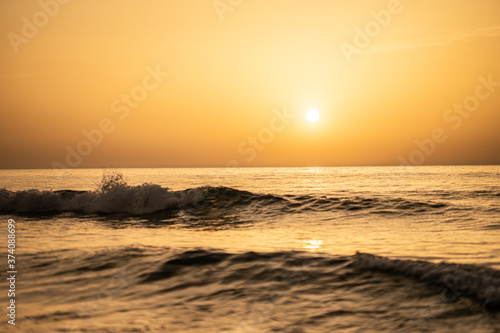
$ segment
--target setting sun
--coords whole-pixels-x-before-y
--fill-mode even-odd
[[[320,117],[320,113],[316,110],[312,109],[307,112],[306,117],[309,122],[314,123],[318,121]]]

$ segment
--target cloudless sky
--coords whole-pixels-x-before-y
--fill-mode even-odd
[[[0,0],[0,168],[222,166],[230,165],[259,166],[399,165],[405,161],[411,164],[500,164],[500,1],[428,0],[375,1],[321,0],[302,1],[274,0],[215,1],[211,0],[118,0],[26,1]],[[316,108],[322,115],[317,123],[307,123],[305,112]],[[467,100],[472,111],[454,111]]]

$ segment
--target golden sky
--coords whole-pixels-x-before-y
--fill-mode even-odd
[[[496,0],[389,0],[383,1],[313,0],[309,1],[211,0],[71,0],[0,0],[0,157],[0,168],[218,166],[302,166],[440,164],[500,164],[500,1]],[[322,116],[317,123],[309,123],[304,116],[309,109],[317,109]]]

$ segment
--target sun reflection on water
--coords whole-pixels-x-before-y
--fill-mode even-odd
[[[303,243],[302,246],[306,251],[313,252],[325,252],[328,250],[327,249],[323,247],[324,242],[321,240],[303,240],[302,243]]]

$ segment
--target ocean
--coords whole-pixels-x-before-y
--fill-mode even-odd
[[[12,170],[0,170],[0,211],[3,272],[15,270],[15,297],[8,296],[12,280],[0,280],[1,332],[8,332],[290,332],[500,332],[500,166],[430,166],[423,167],[243,168]],[[9,246],[9,224],[15,224],[15,251],[8,253]],[[15,329],[9,322],[9,301],[15,298]],[[12,253],[16,264],[7,268],[7,256]]]

